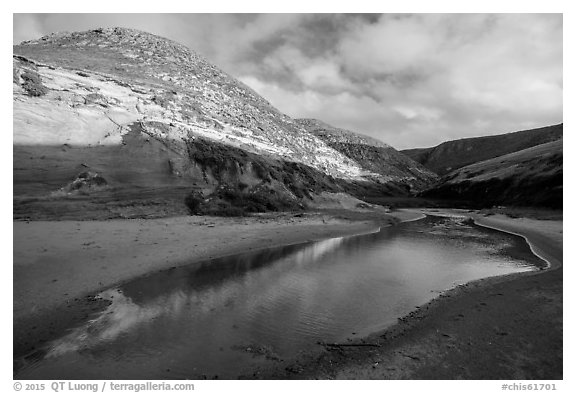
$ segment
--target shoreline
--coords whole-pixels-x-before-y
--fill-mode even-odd
[[[534,240],[520,231],[520,232],[512,230],[505,225],[486,222],[486,217],[478,214],[479,213],[460,213],[463,217],[472,218],[475,224],[487,228],[506,233],[523,238],[529,246],[532,253],[539,258],[547,263],[547,269],[557,268],[562,266],[562,262],[548,256],[542,254],[542,253],[534,243]],[[443,216],[438,214],[435,212],[430,212],[429,215]]]
[[[523,238],[528,245],[532,253],[540,259],[546,262],[547,266],[544,270],[561,267],[559,265],[554,263],[550,260],[544,256],[539,254],[530,238],[520,233],[503,229],[496,226],[492,226],[487,224],[482,224],[475,220],[474,223],[477,225],[487,228],[496,230]]]
[[[458,215],[472,218],[476,224],[524,238],[534,254],[551,266],[545,269],[484,278],[452,287],[399,319],[397,323],[383,330],[347,343],[356,345],[327,347],[320,355],[306,354],[284,370],[267,370],[260,376],[265,379],[562,379],[562,221],[552,221],[550,226],[556,227],[556,232],[533,225],[539,220],[509,218],[504,216],[489,217],[473,212],[457,212]],[[553,310],[543,310],[544,317],[534,317],[535,307],[547,309],[547,303],[558,301]],[[509,351],[523,354],[515,359],[516,364],[502,361]],[[540,329],[534,325],[548,324],[549,335],[540,338]],[[538,350],[521,348],[530,344],[528,337],[537,342]],[[543,299],[534,302],[531,298],[547,290]],[[470,312],[483,314],[481,318],[467,318]],[[502,326],[512,326],[518,329],[502,330]],[[511,318],[509,314],[514,311],[518,318]],[[429,215],[439,215],[437,208]],[[489,308],[497,309],[501,312],[490,312]],[[492,345],[498,339],[500,347]],[[444,209],[451,214],[456,210]]]

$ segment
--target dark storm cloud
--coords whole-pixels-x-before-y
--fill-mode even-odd
[[[123,26],[141,29],[179,41],[204,55],[215,64],[252,87],[281,110],[294,117],[315,117],[334,125],[369,134],[400,148],[433,145],[448,139],[505,132],[562,122],[562,16],[555,14],[442,15],[438,14],[387,15],[369,14],[139,14],[97,14],[65,15],[14,15],[14,42],[34,38],[54,31],[83,30],[100,26]]]

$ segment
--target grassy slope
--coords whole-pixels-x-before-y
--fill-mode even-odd
[[[537,206],[562,209],[563,173],[563,146],[562,139],[467,166],[452,172],[441,179],[438,185],[423,193],[423,196],[435,198],[465,200],[482,207],[497,205]]]
[[[430,148],[402,150],[401,152],[418,162],[439,175],[444,175],[453,170],[475,163],[529,148],[537,145],[560,139],[563,134],[563,124],[529,130],[499,135],[474,138],[469,138],[445,142],[435,147]]]

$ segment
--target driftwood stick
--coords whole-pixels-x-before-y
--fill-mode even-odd
[[[318,344],[330,347],[379,347],[382,345],[378,344],[360,343],[356,344],[350,343],[340,343],[342,344],[336,343],[320,343]]]

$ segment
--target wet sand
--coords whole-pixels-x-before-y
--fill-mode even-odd
[[[475,220],[478,224],[518,234],[528,239],[533,251],[550,262],[551,267],[547,270],[482,279],[450,290],[403,318],[390,328],[344,346],[330,346],[319,356],[304,356],[295,363],[281,370],[268,370],[260,375],[261,378],[328,379],[557,379],[563,379],[562,244],[562,221],[549,221],[520,218],[515,219],[500,215],[487,216],[459,211]],[[448,210],[433,210],[432,214],[453,213]]]

